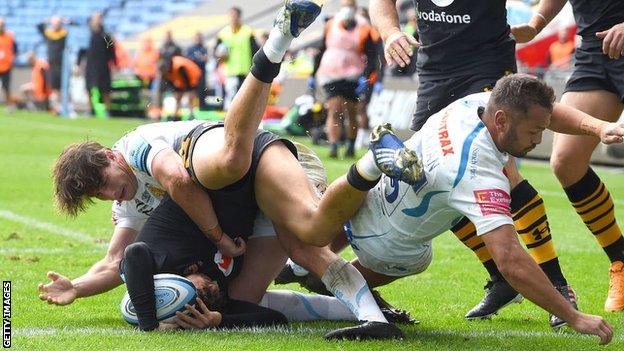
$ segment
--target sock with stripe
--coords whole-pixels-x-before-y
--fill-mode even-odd
[[[605,185],[591,168],[588,169],[587,173],[576,183],[564,189],[570,201],[578,214],[599,243],[609,258],[611,262],[620,261],[624,261],[624,239],[620,228],[615,220],[614,204],[610,194]]]
[[[553,284],[557,286],[563,286],[568,284],[563,275],[553,243],[543,200],[536,190],[530,184],[527,180],[524,180],[511,190],[511,212],[517,232],[529,251],[529,253],[540,266]]]
[[[359,321],[374,321],[387,323],[387,321],[377,304],[364,278],[357,269],[340,257],[331,262],[321,278],[327,289],[351,311]]]
[[[476,228],[472,222],[466,217],[464,217],[455,225],[450,229],[460,241],[474,252],[491,276],[500,275],[496,266],[482,239],[476,235]]]

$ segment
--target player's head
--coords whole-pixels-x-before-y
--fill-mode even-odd
[[[199,31],[195,33],[194,38],[194,44],[199,45],[201,45],[203,42],[203,37],[201,33]]]
[[[201,273],[193,273],[186,276],[186,278],[190,280],[197,289],[197,294],[211,311],[222,311],[225,304],[225,296],[220,289],[218,284],[205,274]]]
[[[92,30],[100,30],[103,26],[103,13],[98,11],[95,11],[91,16],[89,22],[90,26]]]
[[[167,30],[165,33],[165,42],[173,42],[173,34],[171,30]]]
[[[126,201],[131,199],[135,196],[138,186],[136,177],[121,154],[93,141],[88,141],[82,143],[69,145],[62,152],[54,166],[53,173],[55,189],[55,195],[58,208],[71,216],[75,216],[93,202],[93,197],[103,200],[109,200]]]
[[[356,13],[357,9],[357,4],[355,0],[342,0],[341,3],[341,7],[339,11],[336,15],[336,19],[337,18],[343,21],[353,21],[355,18]]]
[[[541,142],[543,130],[550,126],[550,120],[555,99],[553,89],[543,82],[532,76],[524,74],[513,74],[500,79],[493,90],[486,109],[486,114],[488,128],[499,148],[514,156],[521,157],[525,155]]]
[[[230,20],[230,24],[234,26],[237,26],[241,24],[242,11],[241,8],[235,6],[230,8],[229,12]]]
[[[153,46],[153,41],[151,37],[149,36],[143,36],[142,39],[141,43],[142,45],[142,49],[148,51],[148,50],[152,50]]]
[[[0,17],[0,33],[3,33],[5,30],[5,21],[3,17]]]
[[[61,17],[55,15],[50,18],[50,22],[52,29],[57,30],[59,30],[62,26],[62,21]]]

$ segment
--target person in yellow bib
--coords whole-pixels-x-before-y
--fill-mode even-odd
[[[215,57],[225,65],[225,73],[227,77],[225,84],[224,109],[227,110],[234,96],[240,87],[245,77],[250,71],[253,56],[259,48],[254,36],[253,29],[242,23],[241,19],[242,15],[242,10],[237,7],[233,7],[229,10],[230,20],[230,24],[222,29],[217,36],[217,44],[215,48]]]

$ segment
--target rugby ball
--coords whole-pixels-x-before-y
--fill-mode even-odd
[[[173,274],[158,274],[154,276],[154,283],[156,303],[156,317],[159,322],[166,322],[175,316],[175,312],[185,310],[185,304],[195,305],[197,294],[196,289],[192,282],[184,277]],[[127,322],[133,325],[138,325],[138,318],[128,292],[126,292],[121,302],[120,307],[122,315]]]

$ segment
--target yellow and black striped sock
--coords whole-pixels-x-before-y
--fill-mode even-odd
[[[567,285],[567,281],[564,277],[558,262],[558,257],[555,250],[543,201],[536,189],[531,186],[527,180],[524,180],[515,187],[511,192],[511,211],[515,226],[518,233],[528,249],[531,256],[537,262],[553,284],[557,286]]]
[[[474,252],[485,267],[490,275],[490,276],[501,275],[493,261],[493,260],[482,239],[476,235],[476,228],[472,222],[466,217],[463,217],[456,225],[451,228],[451,230],[460,241]]]
[[[611,262],[618,261],[624,261],[624,241],[621,230],[617,224],[615,217],[614,204],[609,192],[604,184],[590,167],[586,174],[576,183],[564,189],[570,201],[578,214],[604,250],[608,256]]]

